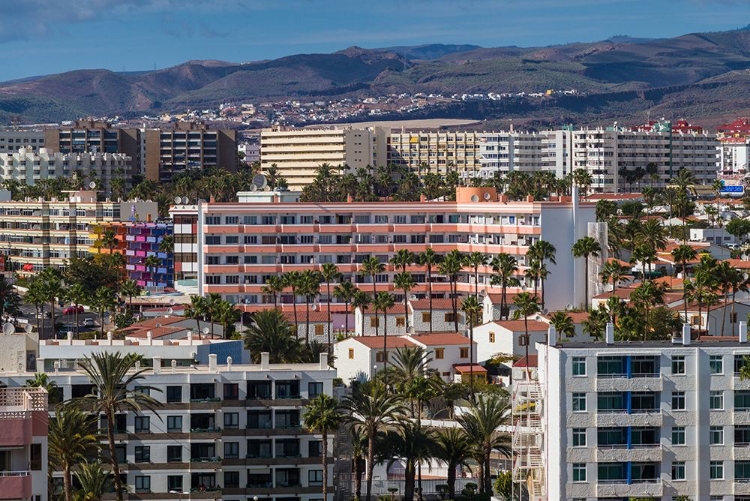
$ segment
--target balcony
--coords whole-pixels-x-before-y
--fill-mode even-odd
[[[596,427],[624,427],[628,426],[639,427],[662,427],[663,416],[660,410],[642,410],[633,410],[631,414],[627,414],[625,410],[613,411],[607,411],[597,412],[596,419]]]
[[[647,445],[633,445],[632,448],[627,448],[627,445],[603,446],[598,446],[596,451],[595,462],[640,462],[645,461],[654,462],[658,462],[662,461],[662,450],[659,444],[649,444]]]
[[[637,497],[651,497],[660,498],[663,494],[663,486],[660,479],[645,479],[641,480],[634,480],[629,485],[626,480],[616,480],[598,481],[596,488],[596,496],[608,498],[615,497],[623,498],[622,497],[630,498]]]
[[[4,471],[0,473],[0,499],[30,499],[32,495],[32,479],[30,471]]]
[[[750,478],[736,478],[734,481],[734,495],[750,495]]]

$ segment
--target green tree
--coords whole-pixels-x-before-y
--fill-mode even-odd
[[[272,275],[267,278],[265,284],[261,288],[261,292],[264,294],[272,295],[273,299],[274,309],[278,309],[278,297],[283,291],[285,287],[284,281],[281,277]]]
[[[514,303],[516,307],[516,311],[514,313],[514,318],[517,319],[522,318],[524,322],[525,338],[525,355],[528,361],[530,340],[528,330],[528,317],[540,311],[540,307],[538,303],[538,299],[527,292],[522,292],[514,297]],[[529,367],[527,363],[527,379],[530,379]]]
[[[34,378],[26,380],[25,387],[39,388],[43,388],[47,391],[49,404],[57,404],[58,403],[57,383],[49,378],[48,374],[41,372],[34,373]],[[45,370],[41,367],[36,370]]]
[[[101,461],[85,462],[80,464],[78,471],[75,472],[75,477],[80,486],[80,490],[76,494],[76,501],[100,501],[104,495],[114,489],[113,482],[108,473],[103,467]]]
[[[585,308],[589,312],[588,276],[588,268],[589,270],[588,260],[590,256],[599,256],[601,249],[600,243],[592,237],[586,236],[576,241],[571,249],[572,253],[575,258],[583,258],[585,266],[584,269],[584,292]]]
[[[120,294],[128,297],[129,302],[128,309],[132,312],[132,303],[133,297],[140,296],[142,291],[142,287],[135,281],[130,279],[124,281],[120,287]],[[82,286],[81,288],[82,292],[83,290]]]
[[[532,258],[538,260],[540,264],[540,269],[537,275],[541,283],[541,308],[545,309],[545,282],[548,275],[547,262],[556,265],[556,247],[549,242],[544,240],[539,240],[530,246],[529,250]]]
[[[328,326],[328,338],[327,340],[329,348],[329,354],[332,349],[332,336],[333,326],[331,316],[331,301],[332,297],[331,290],[331,283],[335,281],[341,281],[342,275],[336,265],[332,263],[324,263],[321,267],[320,274],[327,287],[327,304]]]
[[[750,233],[750,220],[741,218],[737,218],[730,220],[725,227],[726,231],[737,238],[740,243],[744,242],[746,235]]]
[[[688,312],[687,314],[688,300],[687,295],[689,287],[688,288],[689,279],[687,273],[687,263],[697,258],[696,250],[693,247],[683,244],[673,249],[671,253],[676,262],[681,263],[683,278],[683,298],[684,316],[686,323],[688,320]]]
[[[557,311],[550,316],[550,324],[554,326],[558,336],[573,337],[575,334],[575,325],[571,317],[565,311]]]
[[[48,431],[48,450],[51,464],[62,470],[65,500],[72,501],[72,468],[78,464],[86,462],[86,457],[98,449],[98,443],[95,433],[95,419],[72,406],[57,410],[54,417],[50,419]]]
[[[42,328],[44,326],[40,324],[40,318],[43,323],[44,319],[42,314],[44,305],[47,301],[47,296],[44,290],[44,284],[42,279],[38,276],[31,279],[28,286],[27,291],[24,296],[24,302],[33,305],[36,311],[36,316],[37,332],[40,340],[43,336]]]
[[[464,256],[464,266],[470,267],[473,270],[475,286],[475,298],[478,298],[478,275],[479,267],[487,264],[488,259],[486,255],[478,251],[474,251]]]
[[[368,294],[361,290],[356,289],[352,299],[352,307],[360,310],[361,314],[361,331],[363,336],[364,334],[365,323],[364,325],[365,312],[368,308],[372,302],[372,301]],[[377,311],[376,316],[377,318]]]
[[[305,408],[305,413],[303,418],[305,427],[314,433],[320,433],[322,436],[322,453],[323,483],[322,492],[324,501],[328,499],[328,437],[331,432],[335,432],[343,421],[343,417],[338,403],[334,398],[325,394],[321,394],[310,401]]]
[[[234,304],[224,300],[221,300],[216,304],[214,313],[218,322],[223,326],[224,339],[232,339],[235,327],[234,324],[240,321],[242,317],[242,312],[236,308]]]
[[[196,320],[197,332],[200,333],[201,329],[200,320],[205,317],[206,311],[206,301],[204,297],[198,295],[194,295],[190,297],[191,304],[186,308],[185,315],[186,318],[190,318]]]
[[[617,290],[617,286],[630,271],[630,268],[622,265],[615,259],[609,259],[603,266],[599,275],[603,283],[611,283],[613,287],[612,294],[613,296]]]
[[[458,294],[457,289],[458,275],[462,269],[464,260],[462,255],[459,251],[454,249],[444,256],[443,261],[438,266],[439,272],[448,278],[449,282],[450,296],[452,307],[454,322],[454,328],[458,332]]]
[[[345,302],[345,331],[348,336],[349,330],[349,318],[351,305],[356,293],[359,289],[354,286],[350,281],[345,281],[334,287],[333,295],[340,301]]]
[[[144,379],[143,375],[149,368],[136,368],[136,362],[141,359],[137,356],[130,354],[124,356],[118,352],[100,352],[85,358],[81,365],[81,369],[86,373],[93,388],[90,394],[78,398],[73,401],[84,409],[103,414],[106,418],[107,428],[107,439],[109,447],[109,459],[114,478],[115,490],[118,501],[122,501],[124,492],[116,451],[114,433],[115,417],[118,412],[129,411],[139,414],[143,409],[147,409],[155,413],[157,408],[162,405],[156,399],[141,389],[146,388],[150,391],[160,391],[159,389],[141,385],[138,391],[134,389],[137,383]]]
[[[297,290],[299,287],[301,280],[301,273],[298,271],[291,271],[283,275],[283,280],[286,287],[291,289],[293,302],[293,310],[295,329],[295,335],[297,335],[299,331],[299,326],[298,315],[296,306],[297,302]]]
[[[513,472],[509,470],[498,473],[494,486],[495,493],[501,497],[505,501],[512,501],[513,494]]]
[[[645,321],[644,325],[643,340],[645,341],[649,339],[649,312],[654,305],[663,304],[664,300],[664,290],[663,286],[652,281],[645,281],[634,290],[631,294],[631,300],[635,306],[644,312],[643,317]]]
[[[462,428],[445,428],[435,434],[435,457],[447,466],[447,471],[448,499],[455,499],[456,470],[460,466],[471,469],[467,461],[472,454],[472,446],[465,432]]]
[[[369,276],[372,281],[372,293],[373,301],[377,294],[376,285],[376,276],[384,272],[385,268],[384,264],[380,262],[378,258],[374,256],[371,256],[365,259],[361,265],[359,273],[362,276]]]
[[[394,287],[403,291],[403,299],[405,315],[405,328],[407,333],[409,331],[408,298],[409,293],[416,285],[410,272],[406,271],[403,271],[395,275],[394,280]]]
[[[292,327],[282,312],[276,309],[271,310],[262,310],[254,313],[252,325],[248,328],[245,334],[245,346],[250,352],[251,360],[256,364],[260,363],[261,353],[265,352],[269,353],[270,363],[293,363],[299,360],[301,350],[300,341],[296,334],[292,334]]]
[[[100,333],[103,339],[104,335],[104,324],[105,326],[104,316],[105,312],[113,310],[117,303],[117,301],[113,290],[108,287],[99,287],[96,291],[93,297],[88,298],[88,305],[98,312],[100,319]]]
[[[509,308],[507,300],[507,288],[510,286],[515,286],[519,285],[519,281],[515,276],[518,270],[518,264],[515,257],[507,253],[498,253],[492,260],[490,264],[495,274],[491,280],[492,285],[501,285],[501,317],[505,316],[506,321],[509,317]]]
[[[298,285],[298,291],[305,298],[306,314],[305,344],[309,346],[310,322],[310,302],[320,293],[320,286],[322,278],[320,272],[308,269],[303,271],[300,277],[300,281]]]
[[[469,296],[463,300],[462,308],[466,314],[466,322],[469,327],[470,339],[470,355],[469,359],[470,369],[470,392],[472,401],[475,399],[474,388],[475,383],[474,378],[474,333],[474,325],[478,322],[478,317],[482,311],[482,304],[478,301],[477,297],[473,297]]]
[[[377,312],[382,310],[384,319],[383,332],[383,340],[384,370],[387,374],[388,363],[387,340],[388,335],[387,331],[388,319],[388,310],[394,306],[394,298],[389,292],[379,292],[376,296],[373,302],[373,307],[377,318]],[[376,336],[377,334],[377,322],[376,324]]]
[[[50,305],[52,326],[54,332],[55,324],[55,308],[58,298],[63,297],[64,291],[62,284],[62,277],[60,271],[55,268],[45,268],[38,276],[42,284],[41,287],[42,293]]]
[[[427,282],[428,290],[427,294],[429,302],[430,326],[430,333],[433,333],[433,323],[432,319],[433,309],[432,286],[432,270],[440,261],[439,255],[430,247],[429,247],[417,257],[420,265],[425,266],[427,274]]]
[[[205,312],[208,317],[210,324],[210,332],[212,339],[214,335],[214,320],[217,311],[222,301],[221,295],[217,293],[209,293],[204,296],[205,302]]]

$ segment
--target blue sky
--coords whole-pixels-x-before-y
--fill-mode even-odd
[[[1,0],[3,22],[0,26],[0,48],[4,62],[0,81],[78,69],[105,68],[120,72],[169,67],[193,59],[216,59],[238,62],[275,58],[296,53],[331,52],[355,45],[370,48],[431,43],[467,43],[490,47],[513,45],[538,46],[605,39],[615,34],[642,37],[670,37],[692,32],[734,29],[750,24],[750,0],[296,0]]]

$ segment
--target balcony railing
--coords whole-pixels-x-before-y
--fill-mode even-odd
[[[203,428],[191,428],[191,433],[203,433],[220,432],[222,428],[215,426],[211,427]]]
[[[217,456],[207,456],[205,457],[201,457],[191,458],[191,463],[208,462],[217,462],[221,461],[221,457]]]
[[[273,486],[272,481],[267,482],[246,483],[246,488],[272,488]]]

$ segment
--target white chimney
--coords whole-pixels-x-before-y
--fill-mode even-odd
[[[232,365],[233,360],[231,356],[228,356],[226,361],[227,363],[227,371],[231,371]]]
[[[685,323],[683,324],[682,333],[682,341],[683,345],[688,346],[691,344],[691,327],[689,323]]]
[[[153,332],[149,330],[146,334],[147,334],[147,343],[149,346],[152,345],[153,338],[152,333]]]
[[[614,344],[614,324],[610,322],[609,321],[606,325],[605,332],[605,343],[609,345]]]
[[[193,333],[190,329],[187,334],[188,344],[191,345],[193,344]]]
[[[216,372],[217,366],[217,354],[209,354],[208,359],[209,359],[209,363],[208,368],[209,366],[209,372]]]
[[[113,339],[113,335],[112,331],[108,331],[107,334],[107,339],[111,345]]]
[[[171,364],[172,372],[174,373],[176,370],[177,365],[177,361],[173,359],[172,361],[171,359]]]
[[[557,335],[556,328],[552,325],[550,323],[548,330],[548,345],[551,346],[555,346],[557,343]]]
[[[72,345],[73,336],[73,332],[72,331],[68,331],[67,333],[67,337],[68,343]]]
[[[329,353],[325,352],[319,354],[319,368],[322,370],[326,370],[329,368],[328,361],[328,354]]]
[[[270,354],[267,352],[262,352],[261,355],[261,370],[269,370]]]
[[[743,321],[739,321],[739,342],[742,343],[747,343],[747,322]]]
[[[156,374],[160,374],[161,372],[161,357],[159,356],[154,356],[153,359],[153,373]]]

